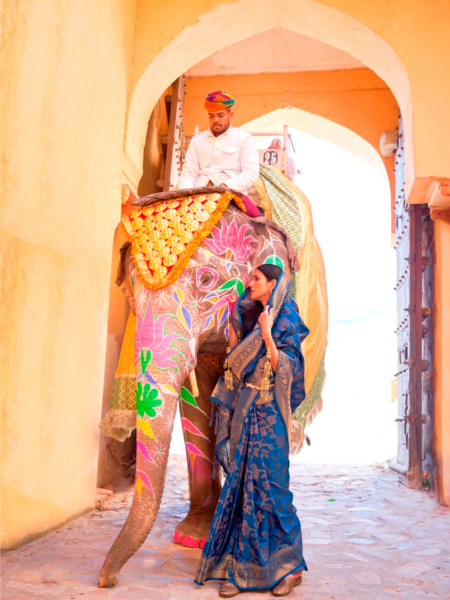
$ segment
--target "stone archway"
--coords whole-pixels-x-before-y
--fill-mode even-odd
[[[392,91],[400,107],[405,125],[405,146],[407,170],[407,189],[411,187],[414,177],[411,86],[405,66],[391,45],[356,19],[342,12],[313,0],[303,0],[293,3],[289,0],[266,0],[256,3],[251,0],[238,0],[232,3],[222,4],[204,15],[194,24],[187,27],[166,46],[146,68],[137,82],[129,102],[125,148],[128,158],[138,169],[141,164],[147,121],[153,107],[162,93],[176,78],[190,67],[216,51],[248,37],[275,27],[281,28],[325,42],[349,53],[370,68],[386,82]]]

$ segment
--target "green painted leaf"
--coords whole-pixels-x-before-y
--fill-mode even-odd
[[[137,382],[137,391],[136,410],[139,417],[142,418],[146,415],[151,418],[156,417],[156,413],[155,408],[161,406],[162,400],[158,396],[158,390],[154,388],[147,382],[143,387],[141,382]]]
[[[151,351],[149,350],[146,351],[146,355],[144,357],[144,350],[141,350],[140,361],[142,374],[144,374],[147,366],[149,363],[151,359]]]
[[[236,290],[239,297],[243,292],[244,290],[244,285],[242,281],[240,280],[239,279],[236,285]]]
[[[195,399],[188,389],[184,387],[181,388],[180,397],[181,399],[189,404],[190,404],[195,407],[198,408],[198,406]]]
[[[234,278],[233,278],[218,288],[217,291],[220,291],[234,287],[238,281],[238,279]]]
[[[284,270],[284,267],[283,263],[280,258],[275,255],[273,255],[268,257],[267,257],[264,262],[264,264],[273,264],[279,267]]]
[[[147,394],[148,399],[153,400],[157,398],[158,394],[158,390],[155,388],[154,388]],[[148,385],[147,383],[146,385]]]

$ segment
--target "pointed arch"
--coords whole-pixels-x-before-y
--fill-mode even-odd
[[[142,74],[133,90],[129,106],[125,144],[126,154],[140,171],[147,123],[151,111],[164,90],[181,74],[193,65],[222,48],[258,33],[278,27],[325,42],[349,53],[370,68],[385,81],[392,91],[401,109],[405,126],[405,146],[408,182],[412,183],[414,176],[411,88],[407,71],[400,57],[390,44],[358,20],[334,8],[313,0],[259,0],[237,0],[236,2],[220,4],[200,17],[196,23],[182,30],[150,63]]]

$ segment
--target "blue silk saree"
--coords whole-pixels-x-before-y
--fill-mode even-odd
[[[269,301],[274,317],[272,335],[279,352],[276,374],[272,377],[271,386],[267,400],[261,400],[259,390],[266,354],[266,348],[258,323],[246,336],[241,315],[252,303],[249,288],[244,292],[234,306],[231,322],[240,342],[228,355],[228,362],[233,374],[233,390],[226,389],[223,375],[219,381],[211,399],[218,409],[216,457],[227,475],[199,565],[195,582],[200,585],[209,580],[228,580],[241,590],[270,589],[287,575],[308,569],[303,554],[301,526],[292,502],[293,496],[289,489],[289,462],[290,416],[305,398],[303,357],[300,344],[309,332],[301,319],[295,302],[288,296],[290,280],[282,272]]]

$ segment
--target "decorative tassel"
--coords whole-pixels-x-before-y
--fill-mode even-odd
[[[271,352],[270,347],[267,347],[266,360],[264,367],[264,372],[263,377],[260,382],[260,386],[261,390],[260,399],[264,401],[268,400],[268,394],[270,387],[270,378],[272,374],[271,359]]]
[[[233,375],[231,370],[228,364],[227,358],[225,360],[224,367],[225,371],[224,374],[225,384],[225,388],[229,390],[233,390]],[[226,350],[227,357],[230,351],[230,347],[228,346]]]

